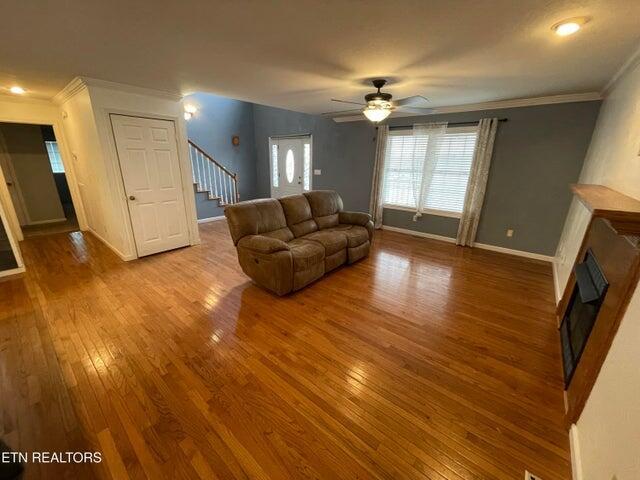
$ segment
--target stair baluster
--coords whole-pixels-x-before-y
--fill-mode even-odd
[[[192,165],[192,171],[193,179],[197,192],[207,192],[208,198],[212,200],[217,199],[221,206],[226,204],[235,203],[240,201],[237,184],[237,175],[229,171],[223,166],[216,161],[202,149],[189,139],[189,155]]]

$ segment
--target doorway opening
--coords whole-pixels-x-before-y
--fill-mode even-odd
[[[276,198],[288,195],[300,194],[312,190],[312,135],[296,135],[292,136],[271,137],[269,141],[271,190],[271,197]]]
[[[52,126],[44,125],[0,122],[0,164],[11,202],[15,211],[23,236],[28,237],[80,230],[58,144]]]

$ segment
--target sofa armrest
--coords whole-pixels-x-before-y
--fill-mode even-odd
[[[367,213],[362,212],[341,211],[339,214],[339,223],[366,226],[367,222],[371,221],[371,216]]]
[[[238,247],[245,248],[259,253],[268,254],[277,252],[290,250],[290,247],[284,241],[262,235],[249,235],[240,239],[238,243]]]

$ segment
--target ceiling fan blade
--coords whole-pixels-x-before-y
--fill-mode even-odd
[[[396,107],[401,107],[406,106],[423,108],[427,107],[429,101],[427,98],[420,95],[415,96],[407,97],[393,102]]]
[[[332,97],[331,101],[335,102],[351,104],[360,105],[364,106],[365,104],[360,102],[348,101],[346,100],[334,99]]]
[[[404,112],[414,113],[426,115],[427,114],[431,114],[435,112],[436,111],[432,108],[421,108],[405,106],[401,106],[403,107],[396,107],[396,111],[397,110]]]
[[[353,109],[351,110],[335,111],[331,112],[327,112],[320,114],[323,116],[337,116],[349,114],[357,114],[362,113],[362,109]]]

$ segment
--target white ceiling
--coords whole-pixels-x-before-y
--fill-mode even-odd
[[[397,98],[417,94],[427,96],[436,107],[509,99],[601,90],[640,42],[640,0],[298,0],[280,1],[254,0],[181,0],[65,0],[3,0],[2,7],[3,21],[0,46],[0,88],[20,84],[35,97],[52,97],[77,75],[183,93],[204,91],[255,102],[312,113],[345,108],[328,100],[333,97],[359,101],[371,89],[362,82],[374,76],[395,78],[388,90]],[[586,15],[592,19],[579,33],[565,38],[554,35],[549,27],[561,19]]]

